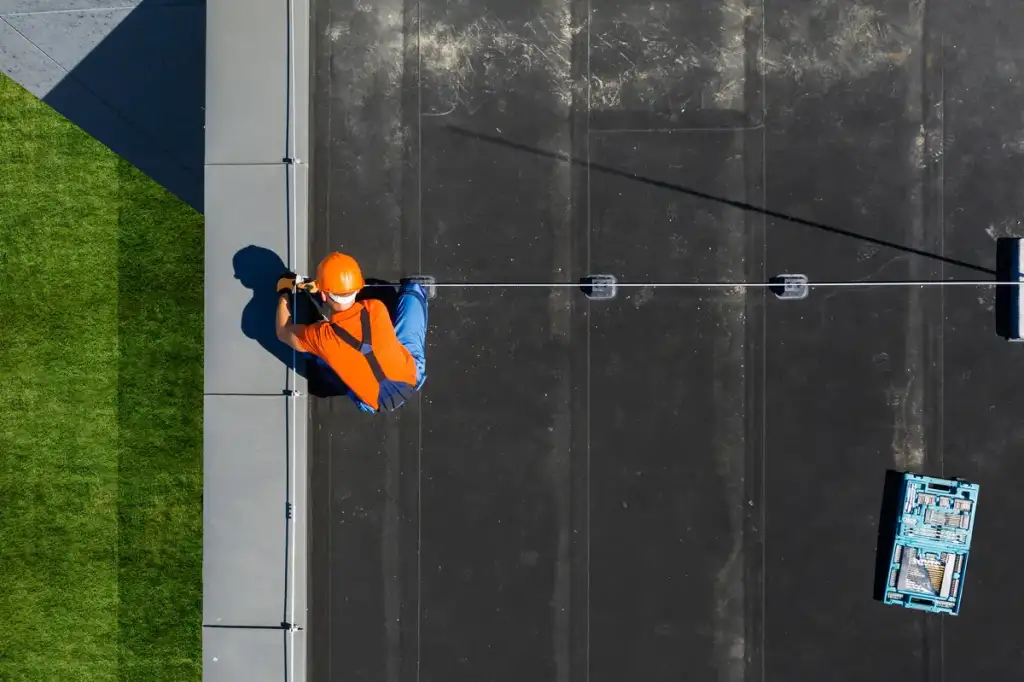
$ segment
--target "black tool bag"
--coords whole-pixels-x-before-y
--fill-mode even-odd
[[[381,410],[393,411],[404,404],[415,392],[415,386],[407,383],[388,379],[373,351],[372,344],[372,333],[368,310],[364,307],[360,313],[361,333],[362,339],[358,340],[336,323],[331,323],[332,328],[342,341],[354,349],[360,352],[369,364],[372,372],[379,385],[378,404]]]

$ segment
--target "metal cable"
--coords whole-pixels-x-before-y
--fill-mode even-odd
[[[606,285],[600,282],[591,283],[571,282],[532,282],[482,283],[474,282],[452,283],[437,283],[431,286],[446,288],[576,288],[582,286],[613,286],[617,288],[686,288],[690,289],[711,288],[731,289],[736,288],[759,289],[780,287],[784,283],[758,282],[617,282]],[[945,287],[949,286],[982,287],[1004,285],[1021,286],[1024,281],[956,280],[910,280],[906,281],[848,281],[818,282],[810,281],[799,285],[814,288],[895,287]],[[394,284],[375,284],[366,284],[366,288],[377,287],[394,287]]]

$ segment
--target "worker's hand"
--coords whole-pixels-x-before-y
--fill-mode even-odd
[[[276,289],[278,294],[293,293],[295,289],[297,277],[293,272],[286,272],[280,276],[278,280]]]
[[[315,294],[319,291],[316,285],[315,280],[310,280],[300,277],[296,281],[296,285],[298,289],[306,290],[311,294]]]

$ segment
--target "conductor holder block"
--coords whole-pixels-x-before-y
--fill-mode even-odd
[[[776,297],[782,300],[800,300],[806,298],[809,292],[808,281],[807,276],[800,274],[780,274],[769,279],[769,288]]]
[[[597,274],[583,277],[580,281],[580,287],[582,292],[591,300],[609,300],[614,298],[617,292],[617,281],[615,276],[606,274]]]
[[[428,301],[436,298],[437,292],[436,280],[433,276],[427,275],[414,275],[402,280],[402,282],[410,282],[422,286],[426,293]]]

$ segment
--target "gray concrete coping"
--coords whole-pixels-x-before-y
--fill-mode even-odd
[[[306,382],[296,371],[297,355],[277,341],[273,332],[274,280],[283,269],[303,272],[307,266],[308,125],[310,0],[207,0],[205,179],[206,247],[205,251],[204,584],[203,678],[207,682],[235,680],[296,682],[305,679],[306,571]]]

